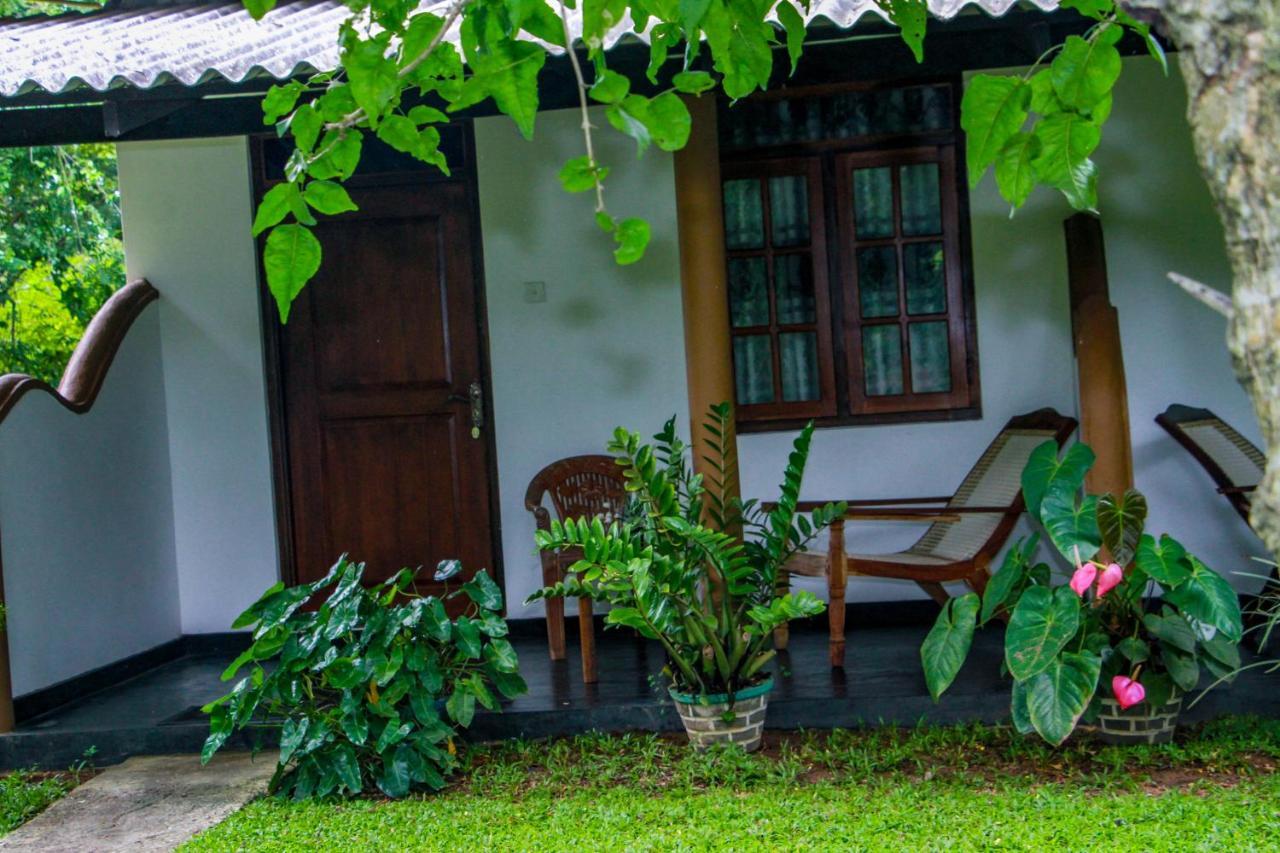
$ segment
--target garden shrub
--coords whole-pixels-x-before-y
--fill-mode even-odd
[[[502,591],[483,570],[444,597],[466,603],[463,613],[452,619],[442,598],[416,593],[419,570],[404,569],[386,582],[367,588],[361,583],[364,567],[343,557],[318,582],[292,587],[276,584],[233,623],[235,628],[253,627],[253,644],[224,671],[223,680],[230,680],[244,667],[251,668],[231,692],[206,706],[211,729],[201,756],[206,763],[235,731],[267,721],[280,726],[280,754],[270,791],[300,799],[335,794],[355,795],[375,787],[390,797],[401,797],[416,788],[440,789],[457,765],[454,738],[471,724],[478,705],[497,712],[500,696],[512,698],[526,691],[515,652],[506,636],[509,627],[501,615]],[[462,569],[458,561],[444,561],[435,574],[436,581],[448,581]]]

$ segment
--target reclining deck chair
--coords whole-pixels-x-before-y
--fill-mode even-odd
[[[979,594],[986,586],[989,564],[1002,547],[1024,509],[1020,483],[1022,471],[1033,449],[1051,439],[1062,445],[1078,425],[1075,420],[1048,408],[1012,418],[1002,429],[952,496],[850,501],[847,516],[830,526],[828,554],[803,553],[788,561],[778,586],[789,585],[789,575],[827,577],[829,590],[830,659],[833,666],[843,667],[846,584],[850,575],[912,580],[942,605],[949,599],[943,582],[964,581]],[[845,520],[908,521],[932,523],[918,541],[907,550],[888,554],[850,554],[845,551]],[[800,507],[807,512],[826,502],[804,502]],[[785,647],[786,635],[775,637],[779,647]]]
[[[1245,521],[1249,523],[1250,495],[1261,480],[1265,469],[1265,457],[1262,451],[1210,410],[1173,404],[1154,419],[1161,426],[1200,463],[1215,483],[1218,492],[1224,495]]]
[[[610,455],[582,455],[566,458],[549,464],[534,477],[527,490],[525,500],[526,509],[533,514],[537,530],[549,530],[553,511],[559,520],[600,517],[605,524],[622,517],[626,509],[628,497],[624,472]],[[584,683],[595,683],[597,678],[591,598],[579,598],[578,617]],[[545,600],[549,648],[551,660],[564,660],[566,653],[564,599],[550,598]],[[564,580],[566,568],[581,558],[581,552],[575,549],[561,554],[545,551],[540,552],[544,585],[550,586]]]

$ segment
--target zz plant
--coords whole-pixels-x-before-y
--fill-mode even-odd
[[[811,423],[795,439],[776,504],[766,505],[733,497],[733,442],[724,440],[733,417],[728,403],[711,407],[704,429],[703,455],[712,473],[706,478],[693,472],[687,458],[691,450],[677,435],[673,417],[648,445],[637,434],[619,427],[607,449],[623,469],[634,501],[628,518],[605,525],[600,519],[569,519],[537,534],[537,548],[559,552],[580,548],[582,558],[569,567],[565,581],[533,593],[529,602],[550,597],[585,596],[610,605],[605,624],[628,627],[662,644],[668,656],[667,675],[678,692],[703,697],[733,693],[768,680],[763,667],[775,656],[770,633],[790,620],[820,614],[826,606],[809,591],[785,592],[776,588],[780,567],[826,526],[846,512],[845,504],[830,503],[807,515],[796,509],[813,430]]]
[[[421,570],[403,570],[378,586],[363,586],[364,565],[343,557],[317,582],[290,588],[277,583],[235,621],[233,628],[253,627],[253,644],[222,673],[230,681],[244,666],[250,669],[232,691],[203,708],[210,717],[210,733],[201,754],[206,763],[235,731],[257,722],[281,722],[279,764],[270,785],[271,792],[302,798],[339,794],[355,795],[375,787],[389,797],[400,797],[419,787],[440,789],[456,766],[455,736],[470,725],[478,705],[497,712],[500,696],[512,698],[526,691],[502,615],[502,592],[483,570],[445,597],[466,601],[465,612],[452,619],[442,599],[414,591]],[[462,570],[459,562],[442,561],[433,578],[445,582]]]
[[[1004,668],[1013,680],[1011,716],[1020,733],[1035,732],[1054,745],[1064,742],[1082,718],[1097,715],[1103,690],[1109,690],[1122,709],[1146,702],[1152,709],[1165,705],[1171,697],[1196,688],[1203,668],[1222,679],[1238,668],[1242,623],[1238,599],[1230,584],[1166,534],[1156,538],[1144,531],[1148,503],[1135,489],[1121,495],[1081,496],[1084,478],[1096,457],[1086,444],[1074,444],[1060,459],[1058,445],[1050,440],[1033,451],[1021,479],[1027,509],[1058,553],[1074,567],[1068,584],[1054,584],[1052,567],[1036,558],[1039,534],[1014,545],[980,597],[973,592],[946,604],[920,650],[926,681],[935,702],[952,683],[967,656],[976,627],[1006,617]],[[1098,558],[1104,547],[1111,561]]]

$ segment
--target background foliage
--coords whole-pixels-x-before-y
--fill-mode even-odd
[[[6,200],[0,208],[0,372],[25,372],[56,385],[74,347],[98,308],[124,281],[118,186],[114,146],[103,144],[73,146],[0,149],[0,196]]]

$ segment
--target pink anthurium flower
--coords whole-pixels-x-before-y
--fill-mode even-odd
[[[1116,675],[1112,681],[1112,691],[1121,709],[1125,710],[1145,700],[1145,689],[1142,684],[1124,675]]]
[[[1091,562],[1085,562],[1077,568],[1069,582],[1069,586],[1078,596],[1083,597],[1087,591],[1093,584],[1098,572],[1097,566]]]
[[[1100,599],[1122,582],[1123,578],[1123,569],[1118,563],[1111,563],[1108,567],[1099,574],[1097,581],[1097,595]]]

